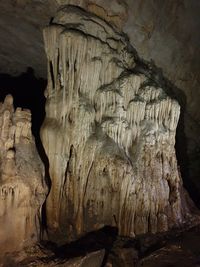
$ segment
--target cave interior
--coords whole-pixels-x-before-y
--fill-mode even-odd
[[[12,158],[8,152],[14,150],[16,166],[16,177],[29,174],[29,167],[24,166],[24,170],[20,171],[20,164],[25,164],[29,157],[20,155],[25,151],[26,138],[31,151],[34,143],[40,160],[32,164],[41,168],[30,170],[30,180],[33,171],[43,179],[37,193],[30,202],[37,202],[37,195],[41,195],[39,216],[35,210],[25,217],[31,221],[33,213],[40,217],[36,228],[41,227],[37,242],[19,249],[10,248],[9,242],[20,243],[17,236],[9,236],[4,230],[5,224],[12,220],[12,224],[20,225],[20,212],[26,213],[26,204],[21,208],[20,203],[16,204],[20,211],[15,213],[12,208],[6,208],[5,194],[1,194],[0,205],[4,211],[0,216],[0,245],[7,247],[6,254],[0,252],[0,266],[89,266],[94,267],[125,266],[200,266],[200,251],[198,244],[200,236],[199,214],[200,204],[200,114],[199,110],[200,96],[200,47],[199,20],[200,4],[194,0],[163,2],[158,0],[143,1],[113,0],[109,2],[101,0],[87,1],[9,0],[0,2],[0,102],[4,103],[0,113],[1,142],[0,169],[0,187],[5,189],[4,175],[12,176],[9,171],[4,174],[4,169]],[[134,84],[136,93],[129,102],[140,106],[137,111],[133,109],[135,124],[141,131],[132,143],[128,143],[129,137],[122,123],[120,133],[116,130],[117,118],[114,124],[111,119],[117,117],[118,95],[123,98],[124,104],[129,97],[128,82]],[[23,119],[29,115],[17,115],[17,107],[31,111],[31,131],[34,138],[24,136],[7,150],[3,134],[3,125],[5,111],[10,110],[11,121],[17,129],[17,116]],[[157,136],[165,131],[169,132],[166,138],[166,147],[162,148],[159,137],[155,149],[142,134],[151,127],[152,117],[146,112],[143,119],[139,121],[142,111],[142,100],[146,106],[157,105],[158,110],[166,100],[169,109],[158,124]],[[170,196],[162,212],[169,217],[167,227],[164,218],[156,211],[156,224],[151,214],[153,207],[149,208],[147,222],[141,209],[150,207],[144,203],[157,194],[158,207],[163,201],[165,193]],[[142,167],[144,177],[134,188],[145,186],[132,194],[127,188],[124,204],[116,205],[123,197],[123,187],[129,186],[130,170],[140,179]],[[161,168],[170,168],[165,177],[168,192],[160,187],[153,193],[146,193],[157,184],[162,184],[153,168]],[[113,192],[120,191],[119,196],[110,197],[112,190],[107,192],[106,180],[110,180],[108,188],[114,187]],[[14,111],[9,106],[6,95],[12,95],[14,103]],[[159,96],[149,96],[146,91],[159,89]],[[167,122],[177,117],[177,127],[168,126]],[[95,201],[95,197],[105,205],[102,209],[96,204],[87,204]],[[137,207],[133,194],[140,200],[141,191],[143,204]],[[112,186],[112,175],[116,181],[124,181],[118,190],[118,182]],[[134,222],[129,222],[130,213],[135,213]],[[127,111],[123,103],[127,118],[131,117]],[[112,211],[107,210],[106,206],[112,205]],[[27,182],[20,178],[26,189]],[[113,211],[112,219],[106,214]],[[157,167],[156,158],[161,156]],[[87,89],[95,92],[93,97]],[[34,161],[35,153],[29,158]],[[97,79],[95,72],[101,73]],[[31,235],[26,229],[26,236]],[[157,150],[155,158],[153,150]],[[86,173],[88,181],[84,181]],[[60,185],[60,193],[56,191]],[[28,182],[28,186],[35,187]]]

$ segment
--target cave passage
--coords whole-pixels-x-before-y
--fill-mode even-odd
[[[19,107],[31,110],[32,116],[32,132],[36,139],[36,142],[38,145],[39,131],[42,123],[44,119],[45,113],[45,100],[44,91],[46,87],[47,81],[41,78],[36,78],[34,74],[34,70],[31,68],[27,68],[27,71],[16,77],[13,77],[7,74],[0,74],[0,91],[1,89],[0,98],[1,103],[7,94],[11,94],[14,99],[14,104],[15,108]]]

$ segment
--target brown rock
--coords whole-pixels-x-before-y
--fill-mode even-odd
[[[132,248],[115,248],[110,255],[105,267],[126,267],[137,267],[138,259],[138,252]]]
[[[31,114],[29,110],[23,110],[18,108],[15,112],[13,106],[13,100],[11,95],[8,95],[1,104],[0,113],[0,248],[0,255],[8,251],[19,250],[23,247],[34,243],[39,240],[41,232],[40,226],[41,220],[41,209],[47,193],[47,187],[44,181],[44,168],[36,149],[34,139],[31,132]]]
[[[5,256],[0,264],[0,266],[5,267],[11,266],[15,267],[22,266],[43,267],[47,266],[52,267],[56,266],[59,267],[101,267],[104,257],[105,251],[103,250],[95,251],[79,257],[71,258],[73,259],[56,258],[53,254],[52,252],[46,250],[44,251],[37,247],[33,247],[28,250],[24,251],[26,252],[15,254],[9,254]]]

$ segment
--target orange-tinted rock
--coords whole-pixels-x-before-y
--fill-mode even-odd
[[[47,187],[44,178],[44,168],[37,152],[34,140],[31,131],[31,114],[29,110],[23,110],[19,107],[14,111],[12,95],[8,95],[5,99],[0,108],[0,248],[0,254],[9,251],[19,250],[23,247],[35,243],[40,239],[41,229],[41,209],[47,193]]]

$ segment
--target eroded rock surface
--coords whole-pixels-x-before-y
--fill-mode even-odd
[[[158,68],[160,68],[168,79],[175,85],[174,89],[181,104],[182,110],[182,114],[178,129],[178,159],[185,182],[190,190],[191,195],[198,204],[200,191],[199,179],[200,167],[200,114],[199,110],[200,94],[200,73],[199,69],[200,55],[200,33],[199,35],[200,21],[199,11],[200,9],[200,1],[194,0],[169,0],[164,2],[160,0],[150,0],[146,1],[140,0],[60,0],[7,0],[5,1],[0,1],[0,36],[1,40],[0,47],[0,72],[15,75],[19,75],[26,70],[27,67],[32,67],[38,77],[42,77],[46,79],[46,60],[42,36],[42,30],[54,16],[58,8],[62,5],[68,4],[80,6],[89,11],[96,14],[107,21],[121,28],[128,34],[131,43],[137,50],[142,58],[149,61],[153,60]]]
[[[178,170],[174,146],[176,129],[180,113],[179,104],[166,93],[164,89],[155,84],[146,74],[139,71],[137,56],[124,36],[110,25],[98,17],[79,8],[68,6],[58,12],[51,25],[44,30],[45,45],[48,61],[48,86],[46,92],[46,118],[41,131],[42,140],[49,160],[52,185],[47,201],[47,222],[50,235],[53,240],[62,241],[73,239],[86,232],[108,225],[117,226],[121,235],[132,236],[148,232],[156,232],[165,231],[184,222],[189,214],[187,204],[184,200],[181,178]]]
[[[6,267],[10,266],[15,267],[26,267],[30,266],[35,267],[43,267],[48,266],[55,267],[53,266],[62,267],[98,267],[102,266],[103,261],[105,252],[104,249],[96,251],[89,252],[84,254],[80,256],[71,257],[70,259],[65,257],[60,258],[55,255],[52,251],[45,248],[37,245],[37,246],[30,247],[20,252],[11,253],[7,253],[4,257],[0,263],[0,267]]]
[[[34,139],[31,132],[31,114],[29,110],[23,110],[19,107],[14,111],[12,95],[8,95],[5,99],[4,103],[0,103],[0,248],[0,255],[7,251],[19,250],[23,247],[34,243],[39,240],[41,232],[41,209],[46,197],[47,189],[44,179],[44,168],[36,149]]]

